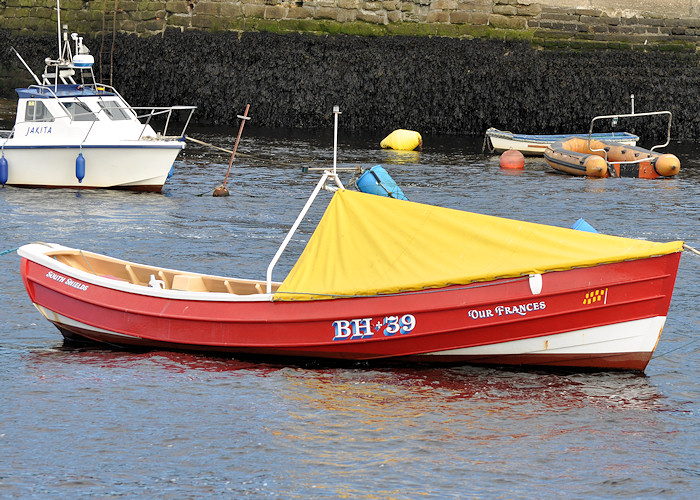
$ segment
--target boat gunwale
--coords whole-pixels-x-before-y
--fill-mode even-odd
[[[573,137],[589,137],[588,133],[554,134],[525,134],[515,133],[508,131],[503,131],[493,128],[489,128],[486,132],[487,137],[496,137],[520,142],[551,143],[563,139]],[[590,135],[592,139],[607,138],[614,141],[631,140],[639,141],[639,136],[628,132],[597,132]]]
[[[490,286],[496,286],[529,279],[532,274],[524,273],[518,276],[502,277],[481,281],[475,280],[465,283],[458,283],[437,287],[377,294],[357,295],[326,294],[325,298],[302,300],[275,300],[274,295],[279,294],[298,295],[302,292],[263,292],[248,294],[239,294],[228,292],[183,290],[168,288],[158,288],[108,277],[82,270],[57,260],[55,255],[64,254],[88,256],[126,266],[130,265],[146,268],[155,275],[161,271],[183,276],[206,278],[217,280],[229,280],[240,283],[264,286],[267,281],[228,277],[185,271],[142,264],[78,249],[57,245],[51,250],[45,252],[29,250],[40,245],[49,247],[42,243],[33,243],[21,246],[16,252],[22,257],[38,265],[88,283],[105,288],[122,292],[167,299],[221,302],[278,302],[291,304],[306,303],[314,304],[320,301],[355,299],[369,299],[399,297],[438,293],[447,293]],[[578,266],[565,269],[556,269],[544,271],[540,274],[560,273],[580,269],[590,269],[603,266],[656,258],[675,253],[682,253],[682,249],[675,252],[594,264],[589,266]],[[282,282],[272,282],[277,289]],[[310,292],[309,295],[324,295]]]
[[[264,302],[272,300],[272,294],[267,293],[247,294],[237,294],[229,292],[199,291],[157,288],[112,278],[82,270],[57,260],[56,255],[64,254],[88,256],[126,266],[130,265],[148,268],[154,275],[161,271],[179,275],[214,279],[219,280],[230,280],[246,284],[259,284],[264,285],[265,281],[219,276],[201,273],[193,273],[179,270],[141,264],[87,251],[57,245],[47,252],[32,250],[40,245],[50,248],[47,244],[39,243],[33,243],[19,247],[17,253],[23,258],[48,269],[75,279],[111,290],[132,294],[179,300],[202,300],[207,296],[207,301],[238,302]]]

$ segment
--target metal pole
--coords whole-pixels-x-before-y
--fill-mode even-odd
[[[344,189],[342,184],[336,171],[337,143],[338,116],[340,113],[339,106],[333,106],[333,112],[335,116],[334,137],[334,149],[333,172],[325,171],[312,193],[293,224],[269,265],[267,269],[266,280],[266,293],[271,293],[272,289],[272,272],[278,260],[313,203],[321,189],[329,189],[324,185],[328,179],[332,177],[339,189]]]
[[[60,62],[62,55],[62,39],[61,41],[62,34],[61,23],[60,6],[60,2],[61,1],[57,0],[57,23],[58,45],[58,58],[57,58]]]
[[[245,121],[251,119],[247,116],[249,109],[250,105],[248,103],[246,106],[244,115],[237,115],[241,120],[240,126],[233,150],[231,155],[227,171],[223,183],[215,188],[213,192],[213,197],[226,197],[230,195],[226,187],[227,180],[230,172],[242,132],[245,122]]]
[[[250,119],[248,116],[248,112],[251,104],[247,104],[243,116],[239,115],[238,116],[241,120],[240,126],[234,147],[230,160],[227,172],[223,183],[223,187],[225,188],[230,171],[234,158],[237,149],[242,133],[243,128],[246,121]]]
[[[333,167],[333,174],[336,175],[337,153],[337,143],[338,121],[338,115],[340,114],[339,107],[337,105],[333,107],[334,119],[334,144]]]
[[[272,272],[279,258],[291,239],[293,235],[308,211],[316,197],[324,185],[326,181],[331,174],[325,171],[320,180],[300,213],[274,256],[267,269],[266,282],[266,293],[271,293]]]
[[[11,49],[16,55],[20,60],[25,67],[30,73],[33,77],[37,84],[38,85],[42,85],[42,83],[38,78],[37,76],[31,69],[14,47],[11,47]]]

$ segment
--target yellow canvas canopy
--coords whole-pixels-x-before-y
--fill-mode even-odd
[[[334,195],[324,215],[302,254],[274,296],[274,300],[305,300],[393,293],[547,272],[648,257],[682,251],[683,242],[660,243],[612,236],[477,214],[346,190],[338,190]]]

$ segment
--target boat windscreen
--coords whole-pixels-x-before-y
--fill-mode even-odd
[[[88,106],[83,103],[75,101],[68,102],[63,102],[65,107],[74,121],[97,121],[96,115],[90,110]]]
[[[111,120],[129,120],[133,118],[133,117],[129,115],[127,110],[122,107],[118,101],[108,101],[102,100],[98,103],[100,107]]]

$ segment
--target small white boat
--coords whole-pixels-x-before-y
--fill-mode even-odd
[[[59,57],[55,60],[48,58],[41,79],[32,71],[19,54],[15,52],[37,83],[17,90],[18,100],[14,128],[0,133],[0,184],[22,187],[111,188],[159,192],[172,172],[173,164],[178,154],[185,146],[184,133],[196,107],[184,106],[134,108],[110,85],[97,83],[92,67],[95,60],[77,34],[64,31],[61,38],[60,9],[58,5]],[[185,123],[177,134],[169,135],[169,124],[177,119]],[[158,133],[154,128],[156,120],[163,125]]]
[[[489,128],[486,132],[484,143],[484,151],[488,151],[494,153],[500,153],[512,149],[517,150],[526,155],[543,155],[544,151],[553,143],[565,140],[572,137],[583,138],[589,139],[589,134],[560,134],[546,135],[524,134],[513,133],[508,131],[503,131],[493,128]],[[626,132],[611,132],[607,133],[596,133],[590,134],[591,139],[609,142],[614,144],[634,146],[640,138],[636,135]]]

